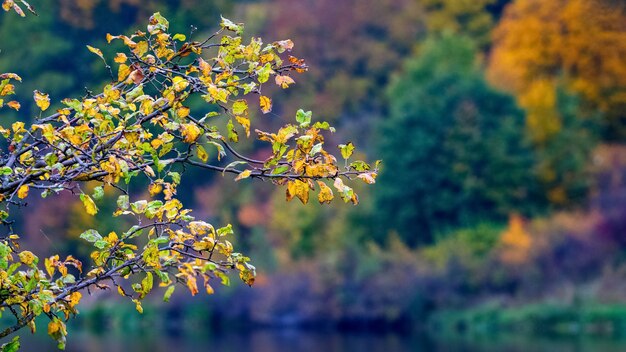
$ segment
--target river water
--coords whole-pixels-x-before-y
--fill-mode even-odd
[[[156,332],[138,334],[134,336],[89,333],[83,332],[71,332],[65,351],[74,352],[119,352],[123,351],[144,352],[183,352],[200,351],[223,352],[270,352],[277,351],[300,352],[361,352],[458,351],[474,352],[491,351],[522,352],[535,351],[547,352],[626,351],[626,339],[618,339],[583,337],[553,337],[519,336],[512,335],[500,336],[434,338],[423,334],[328,332],[293,330],[262,329],[253,331],[198,334],[192,336],[186,335],[178,335],[172,336]],[[34,335],[22,334],[22,351],[56,351],[54,342],[40,333]]]

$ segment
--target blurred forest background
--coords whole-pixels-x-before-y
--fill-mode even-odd
[[[26,102],[35,88],[50,93],[52,100],[84,95],[109,81],[108,71],[84,46],[90,44],[112,56],[116,48],[105,46],[105,34],[129,33],[144,26],[150,14],[159,10],[170,20],[174,32],[189,33],[192,25],[198,28],[196,35],[213,33],[221,15],[246,24],[246,36],[261,36],[268,41],[291,38],[295,43],[294,55],[305,58],[311,67],[291,90],[274,94],[274,113],[255,117],[270,128],[292,118],[297,108],[314,111],[314,118],[331,120],[342,134],[336,140],[352,140],[371,159],[383,159],[383,169],[375,186],[358,189],[361,205],[327,205],[286,203],[283,189],[192,170],[179,194],[197,216],[215,223],[233,223],[239,247],[251,256],[260,275],[253,289],[236,283],[208,298],[189,299],[186,292],[175,294],[170,303],[159,308],[161,296],[138,318],[133,306],[118,306],[115,294],[86,298],[80,322],[89,326],[126,329],[147,324],[161,324],[169,330],[183,326],[278,325],[393,328],[432,327],[437,330],[528,329],[626,335],[626,5],[620,0],[238,0],[58,0],[32,0],[40,15],[23,21],[14,14],[0,16],[0,72],[17,72],[25,81],[16,88]],[[33,215],[19,227],[38,254],[73,251],[89,257],[78,236],[91,226],[114,230],[126,226],[109,218],[115,200],[102,201],[98,217],[85,215],[78,200],[60,195],[53,200],[33,200],[26,212]],[[4,115],[3,119],[24,119],[35,114],[34,106],[23,105],[19,115]],[[252,153],[260,147],[250,139],[244,147]]]

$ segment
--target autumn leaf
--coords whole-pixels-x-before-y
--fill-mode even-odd
[[[19,111],[21,104],[19,102],[15,101],[11,101],[7,103],[7,107],[8,106],[13,109],[17,111]]]
[[[198,65],[201,71],[204,76],[209,76],[211,73],[212,69],[211,65],[201,58],[199,58],[198,61],[199,62]]]
[[[246,117],[240,116],[235,116],[235,118],[239,124],[243,127],[246,133],[246,136],[249,137],[250,135],[250,119]]]
[[[14,73],[3,73],[1,74],[0,75],[0,80],[10,79],[14,79],[21,82],[22,80],[20,76]]]
[[[275,81],[277,85],[281,86],[281,88],[285,89],[289,87],[290,84],[294,84],[295,82],[291,77],[284,75],[278,75],[276,76],[275,77]]]
[[[98,210],[97,206],[93,200],[89,195],[82,193],[80,196],[81,201],[82,201],[86,211],[89,215],[93,215],[97,214]]]
[[[162,191],[163,188],[161,184],[159,183],[153,183],[148,186],[148,189],[150,196],[154,196],[158,194]]]
[[[307,204],[309,197],[309,185],[303,181],[297,180],[289,181],[287,185],[286,198],[288,202],[295,197],[299,198],[303,204]]]
[[[373,184],[375,183],[375,179],[377,175],[376,173],[369,172],[367,173],[362,173],[356,176],[362,180],[366,183],[369,184]]]
[[[269,113],[272,109],[272,102],[270,98],[262,95],[260,97],[260,107],[262,111],[264,114]]]
[[[75,307],[80,301],[82,297],[82,295],[81,293],[76,291],[76,292],[71,293],[69,297],[69,303],[70,307]]]
[[[50,105],[50,102],[49,95],[46,93],[39,92],[38,90],[34,90],[34,99],[37,106],[43,111],[47,110]]]
[[[281,53],[285,51],[290,51],[293,49],[294,45],[293,41],[289,39],[285,39],[287,40],[278,41],[273,44],[277,47],[278,52]]]
[[[204,162],[207,162],[209,157],[209,156],[204,147],[203,146],[198,144],[196,147],[196,150],[198,158]]]
[[[118,71],[118,80],[119,82],[123,81],[127,78],[131,71],[129,66],[125,64],[120,64]]]
[[[127,60],[127,56],[123,53],[117,53],[116,57],[114,58],[114,62],[122,64],[126,62]]]
[[[101,58],[103,61],[104,59],[103,54],[101,50],[97,48],[93,47],[89,45],[86,45],[89,51],[95,54]]]
[[[189,84],[189,82],[185,79],[183,77],[177,76],[172,79],[172,86],[176,92],[179,92],[185,89]]]
[[[28,251],[23,251],[19,253],[19,258],[21,263],[28,266],[32,265],[37,259],[37,258],[32,252]]]
[[[320,204],[324,204],[325,203],[329,204],[333,200],[334,196],[332,191],[330,187],[329,187],[323,182],[318,180],[317,182],[320,187],[320,191],[318,195],[318,200]]]
[[[181,133],[186,143],[192,143],[196,141],[200,135],[201,131],[199,127],[193,123],[188,123],[186,124],[182,124],[180,125]]]
[[[27,185],[23,185],[19,187],[17,194],[18,198],[23,199],[27,197],[29,189],[29,186]]]
[[[243,170],[235,179],[235,181],[237,181],[250,177],[251,173],[251,170]]]
[[[183,106],[180,107],[175,110],[179,118],[184,118],[190,115],[190,108]]]
[[[141,68],[136,68],[130,73],[128,77],[132,82],[136,84],[140,84],[143,81],[144,77],[145,77]]]
[[[137,56],[141,58],[148,50],[148,43],[145,41],[139,41],[136,46],[133,50],[133,51]]]

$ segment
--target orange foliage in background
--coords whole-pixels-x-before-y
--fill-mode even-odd
[[[510,216],[508,228],[502,234],[500,240],[502,247],[502,249],[500,257],[503,262],[509,264],[520,264],[527,261],[533,241],[530,235],[526,230],[524,221],[522,217],[516,214]]]
[[[488,77],[493,84],[516,94],[520,103],[528,112],[528,126],[535,140],[541,143],[559,130],[560,124],[556,108],[555,89],[558,81],[563,80],[568,89],[580,95],[590,106],[607,114],[607,122],[611,124],[622,122],[626,119],[626,55],[626,8],[622,3],[606,0],[517,0],[509,6],[494,33],[494,45],[488,70]],[[624,131],[611,131],[624,137]]]

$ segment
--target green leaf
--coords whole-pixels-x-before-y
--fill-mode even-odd
[[[238,135],[234,128],[234,125],[231,118],[227,124],[228,137],[229,139],[230,140],[234,142],[238,142]]]
[[[299,109],[296,114],[296,120],[300,125],[300,127],[306,127],[310,125],[311,120],[312,116],[312,112],[310,111],[305,112],[301,109]]]
[[[99,249],[103,249],[109,246],[109,243],[107,241],[103,240],[97,240],[94,244],[95,247]]]
[[[104,190],[102,186],[98,186],[94,188],[94,191],[92,195],[93,199],[97,200],[102,199],[102,198],[104,195]]]
[[[16,336],[14,337],[13,337],[12,341],[4,344],[0,347],[1,352],[16,352],[19,350],[20,346],[20,341],[19,343],[20,336]]]
[[[172,39],[175,40],[177,40],[183,42],[186,40],[186,36],[184,34],[178,33],[174,35]]]
[[[5,166],[1,168],[0,169],[0,175],[4,176],[5,175],[11,175],[13,171],[10,167],[6,166]]]
[[[309,153],[310,156],[313,156],[318,153],[322,150],[323,143],[317,143],[312,147],[310,152]]]
[[[257,72],[257,76],[259,83],[264,83],[268,81],[269,79],[270,74],[274,72],[271,67],[271,63],[266,63],[265,65],[260,68]]]
[[[151,34],[156,34],[161,31],[166,32],[169,27],[169,23],[167,19],[162,16],[159,12],[156,12],[150,17],[149,24],[147,27],[148,32]]]
[[[179,173],[177,172],[168,172],[168,175],[172,178],[172,182],[174,182],[176,184],[180,184],[181,177]]]
[[[104,239],[102,237],[97,230],[91,229],[90,229],[80,234],[80,238],[92,243],[94,243],[99,240],[100,240]]]
[[[247,162],[241,161],[235,161],[230,163],[224,168],[223,172],[222,170],[222,175],[229,169],[234,169],[236,165],[247,164]]]
[[[234,233],[231,224],[228,224],[227,226],[217,229],[217,233],[220,237],[223,236],[230,235]]]
[[[144,213],[147,207],[148,203],[146,200],[141,200],[130,204],[131,210],[137,214],[141,214]]]
[[[221,17],[221,21],[220,26],[225,29],[235,32],[238,36],[243,34],[243,24],[236,24],[230,20],[223,17]]]
[[[359,160],[352,162],[349,166],[356,171],[360,171],[359,172],[370,170],[370,165],[360,160]]]
[[[153,276],[151,272],[147,272],[146,275],[146,276],[141,282],[142,292],[145,294],[149,293],[152,290],[153,286]]]
[[[248,105],[246,101],[244,100],[238,100],[234,102],[232,106],[232,110],[233,114],[238,115],[244,115],[248,108]]]
[[[164,302],[169,302],[170,298],[174,292],[176,287],[173,285],[172,285],[168,287],[164,294],[163,299]]]
[[[351,141],[345,145],[343,144],[338,145],[338,146],[341,151],[342,156],[344,159],[348,159],[352,154],[355,148]]]
[[[117,201],[117,205],[120,209],[125,210],[127,210],[128,209],[130,205],[129,200],[129,196],[127,195],[122,195],[118,197]]]

